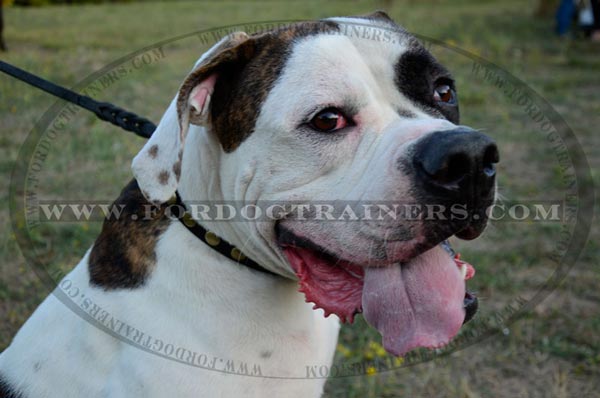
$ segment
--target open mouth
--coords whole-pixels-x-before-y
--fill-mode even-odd
[[[424,252],[403,263],[396,263],[378,267],[359,264],[340,259],[314,242],[297,236],[278,224],[277,233],[279,244],[299,279],[300,291],[304,293],[307,302],[315,303],[314,308],[321,308],[327,316],[334,313],[344,322],[352,322],[356,313],[362,313],[368,323],[379,331],[382,336],[384,349],[395,355],[402,355],[416,347],[439,348],[447,344],[458,332],[462,324],[470,320],[477,310],[477,298],[465,289],[465,282],[474,275],[474,268],[454,254],[447,241]]]

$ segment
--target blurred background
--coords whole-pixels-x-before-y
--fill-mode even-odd
[[[305,1],[117,2],[25,0],[3,1],[3,38],[1,59],[71,88],[115,60],[165,39],[221,26],[266,21],[294,20],[369,13],[380,8],[431,45],[431,51],[451,70],[457,81],[462,123],[480,129],[497,139],[501,153],[498,189],[503,201],[563,200],[568,190],[565,174],[554,149],[524,106],[476,70],[479,64],[455,49],[462,49],[507,71],[538,93],[570,124],[596,177],[600,167],[600,52],[590,3],[545,0],[363,1]],[[551,286],[551,294],[491,337],[460,349],[437,360],[382,373],[369,364],[389,359],[381,348],[379,336],[359,316],[355,324],[342,327],[335,364],[364,363],[365,375],[328,380],[326,397],[600,397],[600,249],[598,227],[589,216],[592,232],[573,269]],[[461,333],[468,333],[518,299],[531,300],[553,276],[564,272],[550,258],[561,239],[562,222],[500,222],[492,223],[484,235],[476,241],[452,243],[478,271],[468,286],[480,296],[480,313]],[[53,287],[41,282],[22,253],[11,225],[8,200],[11,173],[22,146],[35,124],[57,100],[0,73],[0,317],[0,351],[7,346],[16,331]],[[131,178],[129,163],[144,142],[82,111],[70,117],[44,161],[36,193],[42,199],[112,200]],[[140,67],[123,73],[106,72],[76,87],[80,90],[88,89],[92,97],[119,105],[157,122],[195,59],[213,43],[194,35],[166,44]],[[35,247],[35,259],[53,274],[67,273],[81,258],[100,230],[100,222],[50,223],[30,231]],[[578,180],[589,188],[593,180]]]

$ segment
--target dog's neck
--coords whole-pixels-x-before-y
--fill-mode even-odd
[[[169,258],[170,267],[157,267],[150,283],[156,283],[151,290],[158,291],[164,288],[168,292],[183,292],[180,296],[183,300],[181,305],[186,306],[185,301],[195,297],[200,301],[206,300],[208,295],[216,306],[229,306],[238,301],[244,301],[251,307],[271,306],[273,293],[286,301],[298,301],[296,281],[284,279],[262,272],[249,269],[224,256],[199,240],[187,230],[180,225],[173,228],[169,228],[157,246],[156,251],[158,258]],[[238,303],[237,308],[244,307],[244,311],[248,310],[245,305]],[[231,289],[222,287],[231,285]],[[264,290],[264,294],[257,293]],[[180,249],[185,246],[185,250]]]
[[[201,300],[205,300],[208,292],[216,308],[235,306],[242,312],[264,308],[272,308],[274,294],[277,302],[287,302],[282,308],[298,308],[304,315],[305,305],[303,297],[297,293],[297,282],[292,278],[283,278],[250,269],[221,254],[199,239],[181,225],[174,228],[170,228],[157,248],[157,255],[170,258],[172,265],[168,270],[157,270],[157,279],[163,287],[179,286],[178,290],[186,290],[184,297],[202,296]],[[183,202],[192,203],[200,201],[219,202],[224,200],[218,168],[222,152],[217,141],[200,128],[191,130],[187,138],[186,149],[182,161],[182,172],[178,191]],[[234,222],[210,222],[202,221],[200,225],[233,244],[239,245]],[[280,320],[290,316],[280,312],[276,310],[268,316]],[[176,248],[183,246],[187,248],[183,251]],[[177,240],[178,245],[170,244]],[[237,291],[234,296],[230,291]],[[231,289],[223,288],[231,285]]]
[[[224,173],[221,169],[221,157],[225,155],[217,139],[211,134],[207,133],[203,127],[192,126],[186,140],[186,148],[183,154],[181,174],[178,191],[183,203],[222,203],[232,199],[224,191],[223,181],[220,176]],[[195,220],[203,227],[240,249],[248,256],[265,268],[290,279],[295,279],[295,275],[286,267],[282,267],[282,259],[276,255],[270,247],[258,247],[255,242],[250,242],[247,237],[256,234],[251,221],[227,221]],[[244,192],[246,187],[238,186],[235,189]],[[232,198],[237,201],[241,198]]]

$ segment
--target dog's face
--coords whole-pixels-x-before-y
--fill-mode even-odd
[[[249,251],[255,260],[279,258],[275,267],[291,267],[301,281],[301,289],[312,303],[349,321],[356,312],[364,312],[366,319],[382,333],[387,350],[398,355],[418,346],[436,347],[448,342],[463,322],[464,276],[451,257],[438,245],[452,235],[468,239],[476,238],[486,225],[485,209],[494,201],[494,166],[499,156],[492,139],[460,125],[455,83],[447,70],[413,37],[393,23],[385,14],[377,13],[367,17],[335,19],[299,25],[257,36],[233,35],[204,56],[182,86],[176,102],[179,131],[165,138],[155,135],[133,164],[136,175],[149,200],[164,201],[171,195],[178,181],[182,147],[190,123],[204,126],[222,151],[213,174],[223,198],[255,203],[263,200],[281,204],[280,219],[238,224],[239,235],[256,236]],[[162,160],[162,181],[157,176],[156,167],[145,164],[153,147],[171,154]],[[291,203],[322,204],[303,208],[293,207]],[[339,218],[347,204],[359,219],[348,213]],[[395,217],[384,211],[389,208],[398,210]]]

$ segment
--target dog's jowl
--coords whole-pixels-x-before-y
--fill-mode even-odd
[[[308,375],[306,367],[332,364],[340,322],[351,322],[359,313],[381,334],[384,347],[390,354],[401,355],[417,347],[440,347],[448,343],[476,310],[476,298],[465,290],[465,280],[472,276],[474,268],[453,256],[447,238],[476,239],[483,231],[487,222],[485,210],[494,201],[498,151],[492,139],[459,123],[457,87],[451,75],[416,39],[380,12],[368,16],[339,18],[297,24],[253,36],[239,31],[222,39],[198,60],[170,103],[153,136],[132,161],[134,179],[115,202],[126,207],[119,220],[107,220],[95,244],[24,325],[0,359],[0,389],[4,396],[29,398],[50,397],[319,397],[326,380]],[[277,217],[205,218],[193,208],[195,204],[238,203],[254,205],[254,213],[265,202],[278,209]],[[169,209],[174,203],[180,210],[175,217]],[[390,209],[402,210],[391,217]]]

